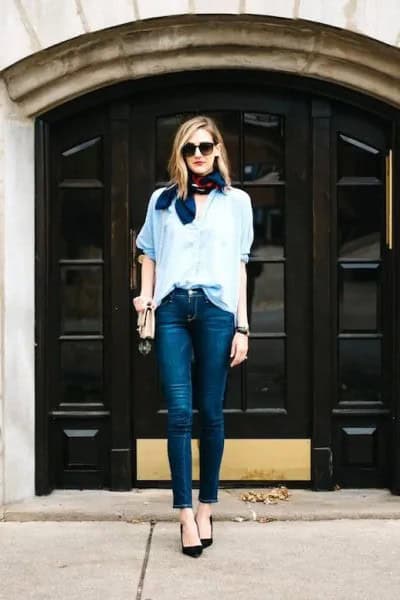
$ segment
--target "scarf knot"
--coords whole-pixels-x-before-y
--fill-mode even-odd
[[[202,176],[189,171],[188,184],[188,194],[185,201],[180,197],[176,198],[175,206],[178,216],[183,224],[192,222],[196,214],[196,207],[193,193],[208,194],[211,190],[216,188],[221,190],[226,184],[225,180],[222,176],[219,171],[215,170],[208,175]],[[175,197],[177,192],[177,183],[163,191],[157,199],[155,209],[161,209],[168,208]]]

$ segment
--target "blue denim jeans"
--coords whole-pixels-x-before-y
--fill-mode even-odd
[[[168,409],[167,426],[168,441],[167,445],[173,492],[173,508],[192,507],[192,458],[191,449],[192,427],[192,403],[194,394],[198,404],[200,423],[200,476],[199,501],[206,503],[217,503],[219,475],[224,446],[224,426],[223,403],[230,360],[230,349],[235,330],[234,314],[218,307],[209,300],[201,288],[190,289],[176,288],[166,296],[156,310],[156,324],[155,347],[162,388]],[[194,356],[194,377],[192,382],[192,356]]]

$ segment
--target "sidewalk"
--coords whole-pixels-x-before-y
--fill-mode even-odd
[[[214,505],[214,543],[196,560],[181,553],[178,521],[179,511],[171,508],[171,490],[133,490],[129,492],[89,491],[55,491],[48,496],[34,498],[3,506],[0,527],[0,600],[167,600],[316,600],[392,600],[400,595],[400,497],[391,495],[388,490],[340,490],[333,492],[314,492],[307,490],[289,490],[289,497],[274,504],[244,502],[240,497],[248,491],[267,492],[271,489],[219,489],[219,502]],[[198,505],[196,488],[193,492],[194,509]]]

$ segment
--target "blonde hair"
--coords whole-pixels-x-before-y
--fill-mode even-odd
[[[175,135],[171,153],[168,163],[168,171],[170,179],[167,185],[177,184],[177,188],[178,196],[185,200],[187,196],[188,172],[188,168],[181,152],[182,148],[188,141],[194,132],[201,128],[206,129],[212,136],[214,143],[220,144],[220,155],[214,159],[214,163],[215,167],[220,173],[225,180],[227,186],[231,186],[230,165],[226,148],[220,131],[214,119],[203,115],[198,115],[187,120],[180,125]]]

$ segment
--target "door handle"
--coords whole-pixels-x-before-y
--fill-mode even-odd
[[[385,170],[386,178],[385,176],[386,192],[386,244],[388,249],[392,250],[392,224],[393,226],[392,209],[393,194],[392,185],[392,149],[389,149],[388,153],[385,158]]]
[[[136,289],[137,285],[137,281],[136,258],[136,230],[131,228],[129,230],[129,240],[130,250],[129,254],[130,256],[130,272],[129,281],[130,291]]]

